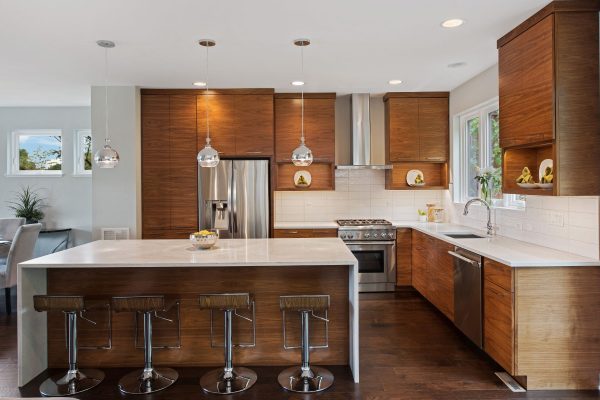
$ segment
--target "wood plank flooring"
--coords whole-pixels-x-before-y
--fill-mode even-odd
[[[599,391],[532,391],[525,393],[512,393],[493,374],[501,369],[482,352],[473,345],[440,313],[414,290],[404,290],[389,294],[361,294],[360,318],[361,384],[354,384],[349,369],[344,367],[331,367],[336,380],[332,389],[318,395],[302,396],[287,393],[279,388],[275,378],[281,369],[269,367],[255,367],[260,379],[250,391],[239,395],[221,397],[204,395],[198,385],[198,379],[208,368],[181,368],[179,380],[175,386],[157,394],[137,397],[143,399],[176,399],[181,400],[211,398],[257,399],[341,399],[388,400],[405,399],[417,400],[432,399],[456,400],[477,399],[521,399],[526,398],[556,400],[600,399]],[[32,383],[21,389],[16,387],[16,316],[0,314],[0,396],[33,397],[37,395],[37,387],[45,375],[39,377]],[[100,400],[123,399],[116,388],[116,382],[130,369],[108,369],[106,382],[92,392],[81,394],[76,398]]]

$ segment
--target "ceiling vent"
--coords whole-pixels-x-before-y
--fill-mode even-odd
[[[129,228],[101,228],[101,236],[102,240],[125,240],[129,239]]]

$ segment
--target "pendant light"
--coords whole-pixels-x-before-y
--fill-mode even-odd
[[[313,161],[313,156],[311,150],[305,145],[304,126],[304,85],[301,85],[301,134],[300,145],[292,152],[292,161],[295,166],[305,167],[311,165]],[[294,41],[294,45],[300,47],[301,59],[301,82],[304,82],[304,66],[303,49],[310,44],[310,40],[306,39],[298,39]]]
[[[211,146],[209,118],[209,98],[208,93],[209,61],[208,56],[209,48],[215,46],[216,44],[215,40],[205,39],[199,40],[199,45],[200,45],[206,48],[206,83],[205,87],[206,93],[205,97],[206,119],[206,143],[204,148],[197,154],[197,161],[201,167],[216,167],[220,160],[218,152]]]
[[[108,49],[115,47],[115,43],[107,40],[100,40],[95,43],[105,49],[105,136],[105,144],[102,149],[97,151],[94,156],[94,160],[97,166],[101,168],[113,168],[119,163],[119,153],[110,146],[109,130],[108,121],[109,116],[108,105]]]

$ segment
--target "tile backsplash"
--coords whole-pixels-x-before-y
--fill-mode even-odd
[[[389,191],[385,189],[385,170],[335,170],[335,191],[283,191],[275,192],[275,222],[314,222],[325,221],[330,222],[340,218],[384,218],[389,220],[412,221],[418,219],[417,209],[426,209],[425,203],[434,203],[441,205],[443,191],[415,190]]]
[[[599,203],[599,197],[563,197],[527,196],[525,210],[519,210],[498,208],[494,209],[492,217],[498,228],[497,234],[539,245],[598,259],[599,255],[599,234],[600,230]],[[487,218],[487,213],[484,207],[474,206],[468,216],[462,216],[464,205],[451,203],[447,191],[444,196],[447,215],[451,222],[480,229],[484,229]]]

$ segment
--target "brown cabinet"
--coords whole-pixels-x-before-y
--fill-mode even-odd
[[[312,151],[314,159],[313,164],[308,167],[294,167],[291,162],[291,155],[293,151],[300,143],[302,115],[302,101],[298,93],[277,93],[275,97],[275,132],[276,190],[334,190],[335,144],[335,109],[336,93],[312,93],[304,95],[304,128],[306,144]],[[312,176],[311,186],[298,188],[294,184],[294,174],[300,170],[308,170]]]
[[[452,250],[453,246],[447,243],[420,232],[413,230],[412,237],[412,284],[418,291],[451,320],[454,321],[454,266],[452,257],[448,254],[448,250]]]
[[[400,228],[396,230],[396,286],[410,286],[412,282],[412,228]]]
[[[314,238],[337,237],[337,229],[333,228],[329,229],[274,229],[274,238]]]
[[[600,136],[589,133],[600,131],[600,115],[598,14],[599,2],[582,0],[577,2],[554,1],[498,40],[499,66],[500,145],[503,150],[503,193],[571,196],[600,194],[600,175],[588,173],[596,167],[596,162],[600,157]],[[554,184],[552,189],[526,189],[518,187],[516,180],[525,166],[529,167],[537,182],[539,164],[546,157],[554,160]]]
[[[269,89],[263,94],[250,91],[241,94],[231,93],[217,93],[201,94],[197,96],[197,124],[198,146],[204,147],[207,128],[206,109],[208,103],[210,133],[212,146],[224,157],[268,157],[274,155],[274,129],[273,94]]]
[[[489,259],[484,259],[484,266],[483,298],[484,310],[484,350],[510,374],[515,375],[515,362],[514,358],[515,346],[514,313],[514,290],[512,268]]]
[[[142,95],[141,100],[142,126],[142,238],[156,237],[167,238],[184,237],[197,228],[197,200],[196,95]]]
[[[384,98],[385,106],[385,122],[386,162],[394,165],[394,169],[386,171],[386,189],[442,189],[448,187],[449,121],[449,105],[447,92],[395,92],[386,94]],[[418,169],[424,172],[425,186],[419,187],[410,187],[406,181],[406,173],[412,169]]]

